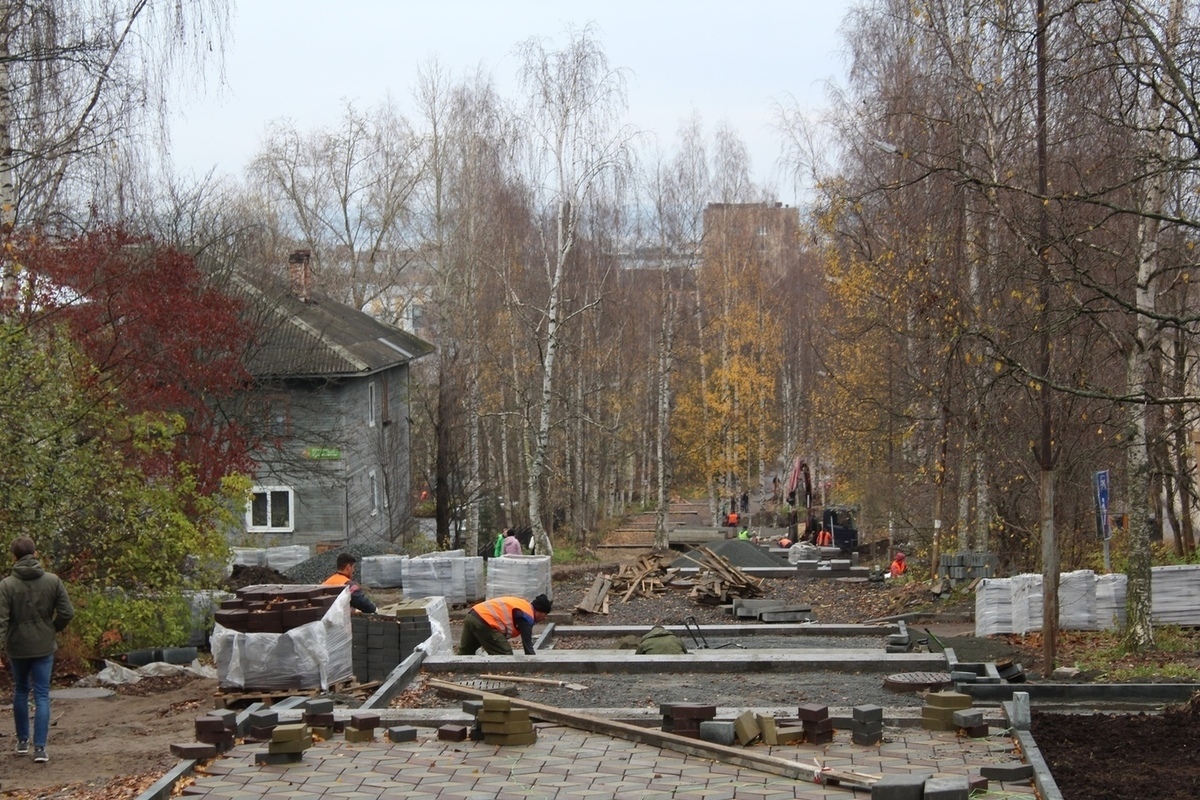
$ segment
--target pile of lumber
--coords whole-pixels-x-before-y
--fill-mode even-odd
[[[621,564],[616,574],[599,576],[575,608],[585,613],[608,613],[609,592],[619,594],[622,603],[635,596],[653,599],[665,593],[668,587],[677,581],[679,569],[669,567],[669,563],[679,555],[664,549],[643,554],[635,561]]]
[[[727,560],[706,547],[702,547],[693,552],[699,567],[699,571],[689,596],[696,601],[707,604],[717,605],[731,602],[734,597],[743,598],[760,597],[763,593],[763,579],[751,577]]]
[[[626,602],[635,596],[651,599],[661,596],[670,588],[691,588],[690,597],[699,602],[717,604],[729,602],[732,597],[756,597],[762,594],[763,580],[747,575],[727,560],[707,548],[700,548],[692,553],[700,570],[694,579],[682,578],[679,568],[669,566],[679,555],[672,551],[655,551],[641,555],[636,561],[622,564],[615,575],[599,575],[594,581],[592,586],[577,605],[576,610],[590,614],[607,614],[610,594],[618,595],[621,602]]]

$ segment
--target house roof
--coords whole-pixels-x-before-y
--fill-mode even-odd
[[[365,376],[412,361],[433,352],[433,345],[392,325],[380,321],[361,311],[327,297],[314,294],[305,299],[299,298],[283,285],[270,285],[242,274],[234,277],[235,285],[249,296],[251,307],[259,311],[260,332],[257,345],[246,359],[246,366],[255,378],[331,378]]]

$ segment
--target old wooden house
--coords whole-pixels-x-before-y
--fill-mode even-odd
[[[312,545],[324,543],[381,545],[396,540],[411,519],[409,414],[410,364],[435,349],[429,343],[356,309],[313,292],[307,252],[299,252],[289,259],[289,281],[278,284],[244,278],[238,281],[258,317],[259,342],[246,361],[255,383],[249,416],[261,427],[263,442],[255,456],[258,465],[252,499],[245,516],[245,540],[253,546]]]

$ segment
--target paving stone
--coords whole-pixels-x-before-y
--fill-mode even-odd
[[[204,760],[215,758],[217,754],[217,749],[216,745],[197,742],[188,742],[184,743],[174,743],[169,746],[170,752],[175,756],[182,759]]]
[[[723,720],[706,720],[701,722],[699,730],[700,736],[703,740],[725,745],[732,746],[736,740],[736,732],[734,722]]]
[[[966,776],[955,776],[951,777],[932,777],[925,781],[923,800],[968,800],[970,791]]]
[[[940,692],[932,692],[925,696],[926,706],[930,707],[946,709],[961,709],[970,708],[972,704],[972,699],[970,695],[960,693],[951,691],[942,691]]]
[[[459,725],[444,725],[439,727],[437,736],[439,740],[452,741],[458,742],[465,741],[467,737],[467,731],[466,727]]]
[[[989,765],[985,765],[980,768],[981,777],[1002,782],[1016,782],[1033,778],[1033,766],[1024,763],[1013,761]]]
[[[812,722],[816,722],[828,718],[828,708],[826,705],[812,704],[799,705],[797,716],[801,721]]]
[[[334,712],[335,704],[334,700],[327,698],[314,698],[306,701],[304,707],[306,714],[331,714]]]
[[[876,705],[863,705],[853,707],[852,712],[852,720],[856,723],[871,723],[875,722],[882,723],[884,716],[883,708]]]
[[[890,774],[884,776],[871,787],[871,800],[922,800],[923,788],[928,774],[912,774],[908,775]]]
[[[983,724],[983,711],[979,709],[955,711],[952,717],[952,721],[955,726],[959,728],[969,728],[978,726]]]
[[[417,728],[409,726],[392,726],[387,729],[387,738],[393,743],[397,743],[415,741],[417,737]]]

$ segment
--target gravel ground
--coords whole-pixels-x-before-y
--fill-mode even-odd
[[[663,702],[703,702],[729,708],[790,708],[805,703],[818,703],[840,707],[867,704],[889,707],[921,705],[920,697],[914,694],[897,694],[882,688],[883,673],[806,672],[787,675],[719,673],[649,674],[539,674],[538,677],[582,684],[588,688],[579,692],[559,687],[513,683],[519,698],[562,708],[655,708]],[[428,708],[459,706],[462,700],[441,696],[427,686],[425,674],[393,702],[393,706]],[[469,680],[464,676],[442,676],[447,680]]]

